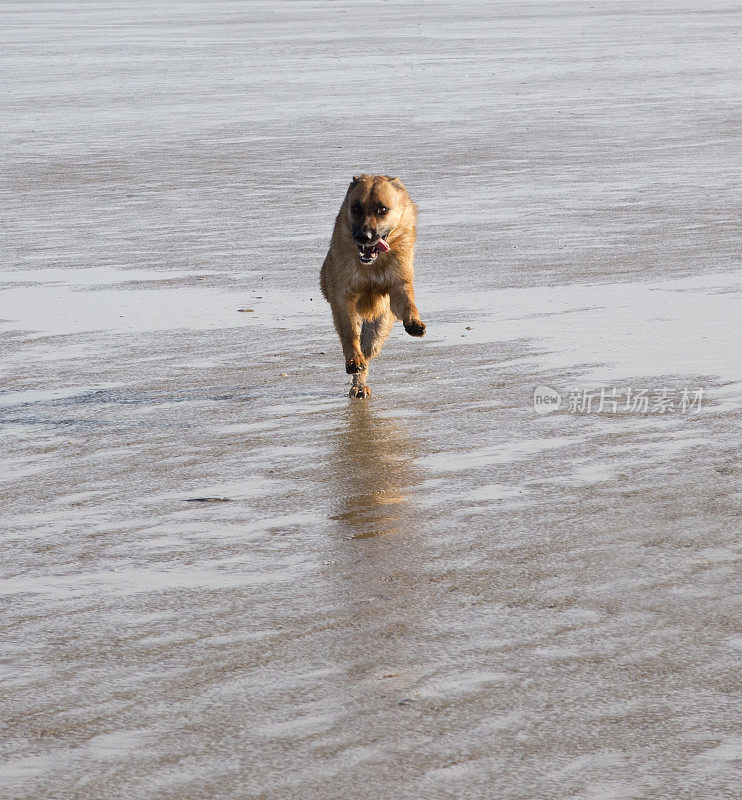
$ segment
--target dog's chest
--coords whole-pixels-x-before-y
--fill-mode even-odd
[[[388,294],[396,278],[396,272],[389,266],[381,266],[373,265],[373,267],[366,269],[356,269],[354,282],[356,290],[363,293],[373,293]]]

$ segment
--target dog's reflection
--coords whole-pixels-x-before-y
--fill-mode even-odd
[[[336,456],[333,462],[336,506],[332,519],[344,524],[349,538],[364,538],[397,533],[403,526],[408,511],[407,490],[411,482],[411,462],[413,458],[410,441],[400,420],[384,416],[374,410],[370,402],[351,402],[347,407],[343,424],[337,432]]]

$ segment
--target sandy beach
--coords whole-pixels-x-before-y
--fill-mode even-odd
[[[493,800],[718,800],[740,796],[740,396],[740,9],[736,3],[538,2],[466,3],[158,2],[0,4],[0,197],[0,531],[0,795],[8,800]],[[351,402],[340,349],[317,278],[349,177],[363,171],[401,176],[419,208],[416,293],[428,335],[415,341],[398,325],[371,370],[371,400]],[[559,395],[559,408],[544,414],[533,402],[537,386]]]

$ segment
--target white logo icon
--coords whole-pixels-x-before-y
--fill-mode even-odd
[[[533,398],[534,410],[538,415],[543,415],[557,411],[561,405],[562,399],[561,395],[554,389],[548,386],[541,385],[535,388]]]

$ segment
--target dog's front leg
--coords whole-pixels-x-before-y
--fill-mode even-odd
[[[401,282],[394,285],[390,292],[390,301],[391,309],[395,316],[402,320],[406,332],[412,336],[420,337],[424,335],[426,328],[425,324],[420,318],[419,312],[415,303],[413,286],[411,282]]]
[[[356,309],[355,298],[346,298],[342,301],[332,304],[333,319],[341,344],[346,364],[346,373],[355,374],[361,372],[367,368],[367,363],[360,346],[361,318]]]

